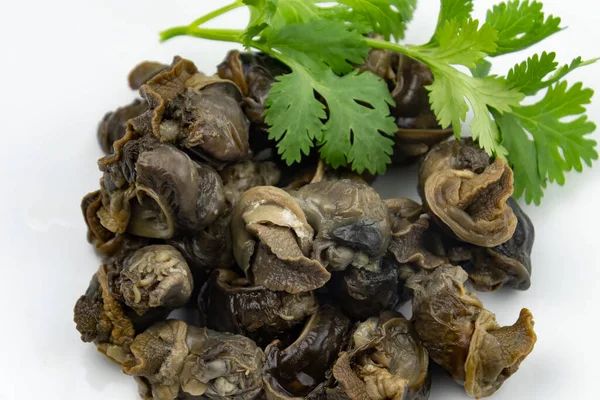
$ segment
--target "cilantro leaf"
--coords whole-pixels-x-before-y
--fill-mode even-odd
[[[250,22],[244,34],[243,43],[249,47],[250,41],[257,36],[261,35],[270,34],[292,24],[302,24],[323,18],[320,14],[320,9],[314,1],[298,0],[243,0],[244,4],[248,5],[251,17]]]
[[[430,92],[430,100],[431,108],[434,112],[441,127],[445,129],[452,126],[456,137],[460,139],[461,133],[461,121],[465,121],[469,110],[469,106],[465,100],[464,92],[458,88],[455,81],[448,75],[437,72],[433,84],[427,87]]]
[[[247,5],[250,11],[250,21],[243,35],[243,42],[246,47],[250,48],[253,38],[257,36],[272,23],[272,19],[276,12],[278,0],[243,0],[242,2]]]
[[[366,35],[374,31],[370,24],[370,20],[363,15],[356,13],[352,8],[344,4],[336,4],[329,7],[322,7],[319,11],[320,15],[323,19],[337,21],[344,21],[349,28],[349,29]]]
[[[474,116],[470,124],[472,135],[488,153],[503,157],[507,154],[506,149],[500,144],[498,128],[490,113],[488,107],[495,108],[499,113],[510,111],[513,106],[517,106],[524,96],[520,93],[507,87],[505,81],[497,77],[488,77],[484,79],[474,78],[456,70],[438,70],[432,68],[435,78],[434,83],[426,88],[430,91],[430,100],[432,109],[436,115],[441,126],[445,129],[452,124],[456,136],[461,137],[461,122],[465,122],[469,108],[468,102],[473,110]]]
[[[393,135],[397,129],[394,119],[390,117],[388,107],[394,103],[385,82],[369,72],[360,74],[354,71],[342,77],[337,76],[329,69],[314,72],[295,64],[292,74],[280,76],[272,86],[266,105],[265,120],[270,127],[270,138],[278,141],[278,151],[288,164],[301,160],[302,153],[307,154],[316,141],[321,147],[320,152],[322,157],[334,167],[350,163],[353,169],[360,173],[366,169],[373,173],[383,173],[390,160],[394,142],[380,133]],[[316,99],[315,92],[323,97],[329,112],[329,118],[326,122],[325,106]]]
[[[538,167],[540,176],[548,178],[551,182],[555,181],[562,185],[565,181],[564,172],[573,169],[582,171],[582,161],[590,167],[592,160],[598,159],[598,154],[595,149],[596,141],[585,137],[595,130],[595,124],[587,119],[585,105],[590,103],[594,90],[583,88],[582,83],[577,83],[569,88],[565,80],[549,88],[543,99],[536,104],[517,107],[513,109],[512,114],[533,137],[535,141],[538,157]],[[574,116],[575,120],[565,121],[561,119]]]
[[[354,13],[360,16],[360,21],[367,21],[373,32],[381,35],[388,39],[393,36],[397,39],[403,39],[406,28],[406,25],[412,18],[416,5],[416,0],[338,0],[337,2],[347,6]],[[354,16],[353,20],[357,20]]]
[[[509,161],[515,172],[515,197],[525,193],[526,202],[539,204],[548,180],[564,184],[564,172],[573,169],[581,171],[582,161],[589,165],[598,157],[595,148],[596,142],[585,137],[595,129],[595,125],[586,118],[584,105],[590,102],[593,92],[589,89],[583,89],[580,82],[569,89],[567,83],[559,80],[570,72],[579,67],[591,64],[597,60],[583,61],[579,56],[570,63],[557,69],[558,64],[555,60],[555,53],[545,53],[535,55],[516,65],[509,72],[507,78],[508,85],[528,95],[536,95],[541,89],[549,88],[544,98],[535,104],[516,107],[509,113],[494,115],[500,128],[504,144],[510,153]],[[569,122],[561,121],[565,117],[573,119]]]
[[[503,138],[503,144],[509,152],[509,162],[514,172],[514,191],[513,195],[518,198],[524,195],[527,203],[535,202],[536,206],[540,204],[543,193],[543,189],[546,185],[546,180],[541,178],[538,170],[538,166],[535,142],[529,138],[526,132],[515,117],[509,113],[501,114],[493,111],[493,113]]]
[[[564,65],[559,69],[547,80],[543,82],[543,87],[540,87],[540,89],[547,87],[557,82],[569,73],[578,68],[581,67],[590,65],[600,60],[600,58],[597,58],[589,60],[583,61],[581,57],[577,57],[573,59],[569,65]]]
[[[282,158],[288,165],[301,160],[302,154],[308,155],[314,141],[322,139],[323,124],[322,120],[326,119],[325,106],[315,98],[314,90],[315,82],[312,76],[305,69],[297,68],[289,74],[279,76],[272,85],[266,102],[265,121],[270,127],[269,132],[269,138],[278,141],[278,151]]]
[[[486,22],[488,23],[498,31],[498,47],[494,53],[490,53],[491,57],[521,50],[539,42],[562,29],[560,26],[561,19],[551,15],[546,17],[542,10],[542,4],[536,1],[522,0],[514,0],[496,5],[487,13]]]
[[[505,157],[508,151],[500,144],[498,128],[489,111],[489,107],[496,109],[500,113],[511,110],[512,106],[517,106],[524,97],[519,91],[508,87],[503,79],[496,77],[477,78],[466,74],[451,66],[456,64],[474,68],[483,61],[488,53],[495,50],[497,33],[491,26],[485,24],[479,28],[479,21],[467,19],[460,22],[454,19],[448,21],[437,31],[435,42],[422,46],[410,47],[411,55],[430,66],[435,78],[433,84],[429,86],[431,107],[442,127],[447,128],[452,125],[456,137],[461,138],[461,123],[466,121],[467,113],[470,108],[473,110],[474,116],[470,124],[472,135],[489,154]]]
[[[467,19],[460,21],[452,19],[443,24],[436,33],[436,39],[435,44],[430,44],[423,46],[416,46],[415,50],[437,63],[456,65],[463,65],[469,68],[473,68],[491,52],[495,51],[496,47],[497,33],[489,24],[483,24],[480,29],[478,20]]]
[[[547,180],[563,185],[565,181],[564,173],[571,170],[582,171],[584,163],[591,167],[592,161],[598,159],[598,154],[595,148],[596,142],[587,136],[595,130],[595,125],[585,115],[585,105],[589,104],[593,93],[592,89],[584,89],[581,83],[577,83],[569,88],[567,82],[563,81],[549,88],[544,98],[534,104],[515,107],[511,112],[495,116],[501,130],[504,142],[510,153],[509,161],[515,172],[515,197],[525,193],[527,202],[540,203]],[[563,118],[572,118],[566,122]],[[533,139],[529,138],[528,133]]]
[[[534,95],[539,91],[556,83],[565,76],[577,68],[593,64],[597,59],[583,61],[581,57],[574,58],[570,64],[564,65],[557,70],[558,62],[554,61],[556,56],[554,52],[550,53],[543,52],[541,55],[536,54],[525,61],[514,66],[509,72],[507,76],[507,80],[510,86],[516,88],[523,93],[527,95]],[[548,79],[544,80],[544,78],[554,72]]]
[[[473,9],[473,0],[441,0],[441,3],[439,17],[439,21],[457,20],[458,21],[469,18]]]
[[[470,68],[473,77],[479,78],[483,78],[489,75],[492,66],[491,62],[485,59],[478,61],[478,63],[474,66],[476,67]]]
[[[278,30],[287,25],[296,24],[301,24],[321,18],[319,14],[319,9],[314,1],[298,0],[279,0],[277,11],[273,18],[271,26],[274,30]]]
[[[327,69],[321,76],[316,90],[323,96],[328,106],[330,117],[326,123],[323,138],[320,142],[322,146],[320,150],[321,156],[335,168],[346,163],[351,163],[354,170],[361,174],[365,169],[374,174],[385,172],[386,166],[391,160],[394,141],[379,132],[392,135],[396,132],[397,128],[394,118],[390,116],[388,107],[395,104],[384,81],[370,72],[360,73],[354,71],[340,78]]]
[[[294,24],[286,26],[274,34],[266,37],[266,42],[271,48],[276,49],[290,58],[300,62],[308,57],[318,63],[327,64],[322,67],[329,66],[335,73],[340,74],[350,72],[353,68],[352,63],[358,64],[363,62],[369,51],[369,48],[360,33],[348,30],[347,26],[341,21],[314,20],[303,24]]]
[[[517,91],[509,89],[506,85],[505,81],[501,78],[491,76],[483,79],[478,79],[466,76],[470,82],[471,93],[465,91],[465,95],[472,107],[474,116],[470,124],[472,136],[488,154],[494,154],[505,159],[507,153],[505,148],[500,143],[500,138],[498,128],[490,113],[489,108],[493,108],[501,112],[507,112],[520,103],[524,96]]]
[[[453,20],[460,22],[461,21],[469,18],[473,9],[473,4],[472,0],[441,0],[440,9],[436,29],[434,35],[430,41],[430,43],[435,43],[436,39],[436,35],[444,24],[448,21]]]
[[[555,53],[548,53],[544,52],[540,55],[536,54],[521,63],[514,66],[509,72],[507,76],[507,81],[510,86],[516,88],[523,93],[527,95],[533,95],[544,87],[543,80],[547,75],[555,70],[558,64],[555,60]]]

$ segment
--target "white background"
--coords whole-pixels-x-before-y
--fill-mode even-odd
[[[85,290],[98,262],[85,238],[85,228],[79,208],[81,196],[97,187],[99,175],[95,162],[101,154],[95,138],[96,125],[106,111],[131,101],[135,95],[127,88],[126,75],[135,64],[145,59],[169,62],[176,53],[196,61],[199,68],[211,74],[232,45],[189,38],[158,44],[158,30],[188,22],[225,2],[202,0],[175,0],[29,1],[4,1],[0,13],[0,236],[1,256],[0,301],[3,317],[0,330],[0,399],[137,399],[135,382],[100,355],[92,345],[81,343],[72,320],[72,306]],[[600,166],[581,174],[569,174],[565,188],[550,186],[541,207],[524,207],[534,221],[537,235],[533,253],[533,284],[529,292],[504,291],[480,296],[502,325],[514,322],[522,305],[530,308],[535,316],[538,343],[517,374],[495,395],[495,399],[596,399],[599,378],[598,311],[600,292],[598,281]],[[579,54],[588,59],[600,55],[600,31],[597,6],[594,0],[545,0],[546,11],[560,15],[568,28],[533,50],[557,50],[559,60],[566,62]],[[423,0],[406,39],[419,44],[430,37],[437,14],[437,0]],[[415,198],[415,168],[391,174],[376,184],[385,196],[403,195]],[[435,375],[431,400],[466,398],[464,391],[447,377]],[[572,73],[570,81],[585,79],[586,85],[600,91],[600,64]],[[214,22],[215,26],[243,28],[247,13],[241,10]],[[505,73],[510,65],[526,57],[519,55],[496,60],[494,72]],[[593,119],[600,122],[600,98],[596,99],[589,112]],[[476,1],[477,15],[481,17],[493,1]]]

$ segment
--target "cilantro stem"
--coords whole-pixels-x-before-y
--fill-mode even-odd
[[[420,53],[418,51],[414,51],[408,46],[383,40],[381,40],[370,38],[364,38],[365,42],[372,48],[376,48],[389,50],[397,52],[402,53],[408,56],[419,60],[420,61],[428,63],[429,60],[423,60]]]
[[[196,27],[205,23],[227,12],[245,5],[239,0],[237,0],[232,3],[215,10],[193,21],[190,25]]]
[[[450,74],[457,74],[461,76],[467,75],[448,64],[438,62],[435,58],[429,57],[421,52],[422,46],[411,47],[396,43],[370,38],[364,38],[365,41],[370,47],[389,50],[404,54],[426,64],[431,68],[441,73]]]
[[[177,36],[192,36],[212,40],[240,43],[240,37],[244,32],[240,30],[226,29],[202,28],[198,26],[201,25],[217,17],[234,9],[244,6],[243,2],[240,0],[236,0],[236,1],[211,12],[195,20],[187,26],[179,26],[168,29],[164,31],[160,32],[160,41],[163,42]]]
[[[228,29],[204,28],[191,25],[186,26],[179,26],[168,29],[160,33],[160,40],[163,42],[177,36],[192,36],[212,40],[230,42],[241,43],[241,36],[244,32],[242,30]]]

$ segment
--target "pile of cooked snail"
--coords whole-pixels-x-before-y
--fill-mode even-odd
[[[397,121],[395,163],[420,162],[418,190],[422,204],[406,198],[382,199],[369,184],[375,177],[326,166],[314,155],[291,167],[281,163],[262,116],[270,84],[287,68],[265,54],[230,52],[215,77],[200,73],[191,61],[177,57],[170,66],[148,61],[135,67],[128,82],[142,97],[106,115],[98,127],[98,139],[106,155],[97,162],[102,173],[99,189],[85,196],[81,204],[89,239],[103,262],[74,308],[74,321],[83,341],[94,343],[98,350],[136,379],[142,399],[281,399],[421,400],[429,398],[431,361],[446,370],[474,398],[490,396],[512,375],[532,350],[536,340],[531,312],[524,308],[514,325],[502,327],[466,284],[480,291],[493,291],[505,286],[525,291],[530,285],[533,224],[512,198],[514,174],[501,158],[492,159],[469,139],[446,141],[453,131],[441,130],[430,111],[425,86],[432,82],[432,72],[421,63],[388,51],[373,50],[362,68],[385,78],[397,105],[392,111]],[[412,317],[407,319],[397,310],[408,301],[412,302]],[[168,318],[175,309],[180,320]]]

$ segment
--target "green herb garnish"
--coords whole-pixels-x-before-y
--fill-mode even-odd
[[[515,0],[496,5],[488,12],[484,24],[471,18],[473,0],[441,0],[441,8],[435,32],[427,44],[412,46],[399,43],[416,7],[416,0],[341,0],[333,2],[321,2],[313,0],[240,0],[214,11],[188,25],[169,29],[161,33],[162,41],[181,35],[239,43],[275,57],[290,67],[291,73],[278,78],[271,88],[265,118],[270,127],[270,137],[278,141],[278,151],[288,164],[299,161],[313,146],[318,146],[321,157],[335,167],[348,163],[358,172],[383,173],[390,160],[396,126],[388,110],[393,101],[383,80],[368,72],[358,74],[353,65],[360,64],[371,48],[385,49],[402,53],[429,65],[436,80],[428,87],[432,108],[442,128],[452,127],[459,138],[469,110],[475,115],[469,125],[473,138],[491,155],[507,159],[515,173],[515,196],[539,204],[548,181],[564,184],[566,171],[579,170],[598,158],[595,141],[588,136],[596,127],[584,114],[594,92],[579,83],[570,85],[563,79],[570,71],[597,61],[578,58],[560,68],[553,53],[536,54],[511,69],[505,77],[490,75],[491,58],[525,49],[561,30],[559,17],[545,15],[539,1]],[[245,30],[203,28],[202,23],[242,5],[250,9],[251,18]],[[525,101],[527,97],[536,95],[542,90],[547,91],[537,102]],[[365,33],[380,34],[384,39],[370,38]]]

